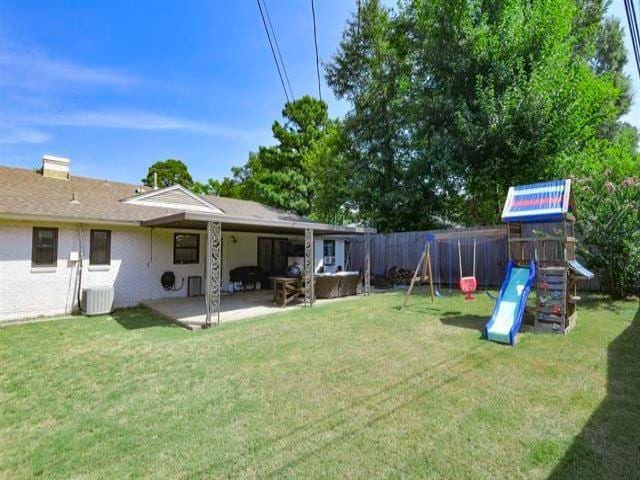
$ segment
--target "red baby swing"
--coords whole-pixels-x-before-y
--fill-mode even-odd
[[[459,263],[460,279],[459,283],[461,291],[465,294],[465,300],[472,300],[475,298],[473,295],[477,287],[477,281],[475,276],[476,268],[476,241],[474,237],[473,246],[473,272],[472,276],[463,276],[462,265],[461,244],[459,238],[458,241]]]

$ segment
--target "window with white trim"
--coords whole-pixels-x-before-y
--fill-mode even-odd
[[[57,264],[58,228],[33,227],[32,246],[32,265],[38,267],[55,267]]]
[[[111,243],[111,230],[98,230],[92,229],[90,232],[90,265],[110,265]]]
[[[195,264],[199,263],[199,253],[200,235],[191,233],[174,233],[174,264]]]
[[[335,240],[323,240],[323,264],[326,266],[334,266],[336,262],[335,253]]]

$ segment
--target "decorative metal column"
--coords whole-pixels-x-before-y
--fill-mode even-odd
[[[207,246],[206,250],[207,254],[206,261],[206,293],[205,297],[206,307],[206,318],[205,327],[211,326],[212,317],[214,317],[218,326],[220,322],[220,295],[221,287],[220,282],[221,260],[221,246],[222,240],[221,227],[221,223],[211,221],[207,223]]]
[[[314,271],[315,267],[314,256],[314,235],[312,229],[305,229],[305,249],[304,270],[305,282],[304,291],[305,305],[312,306],[315,300],[314,287]]]
[[[365,232],[364,241],[364,293],[369,296],[370,293],[370,234]]]

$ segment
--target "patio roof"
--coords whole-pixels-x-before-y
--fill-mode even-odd
[[[360,235],[368,233],[375,233],[376,229],[364,227],[335,225],[308,221],[296,221],[267,219],[255,217],[244,217],[198,212],[181,211],[176,213],[161,216],[141,222],[143,226],[169,228],[206,229],[207,222],[220,222],[224,231],[241,231],[263,233],[295,233],[299,234],[306,229],[312,229],[317,235],[342,234]]]

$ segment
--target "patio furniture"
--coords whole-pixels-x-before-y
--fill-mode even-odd
[[[302,281],[298,278],[286,277],[269,277],[269,279],[272,283],[273,287],[273,304],[279,306],[284,307],[305,293],[302,285]]]
[[[316,298],[336,298],[340,296],[340,288],[341,277],[333,274],[315,274],[315,284],[314,289]]]
[[[258,282],[264,288],[264,283],[265,277],[263,269],[258,266],[242,266],[232,269],[229,273],[231,282],[241,282],[243,290],[250,286],[250,289],[255,289]]]
[[[362,275],[358,272],[344,272],[337,274],[341,279],[339,286],[339,296],[350,296],[357,295],[358,287],[362,280]]]

